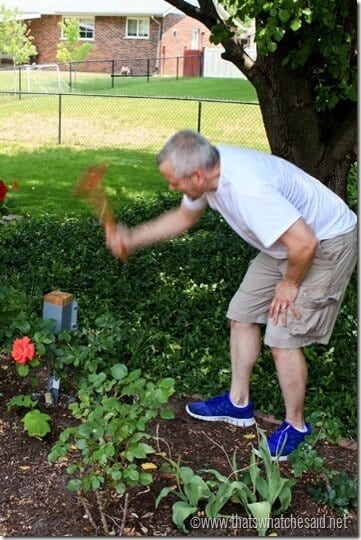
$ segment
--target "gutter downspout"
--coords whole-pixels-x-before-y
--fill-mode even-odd
[[[156,17],[152,16],[152,20],[158,25],[158,33],[157,48],[156,67],[157,73],[159,70],[159,66],[160,50],[160,46],[162,30],[162,26],[161,22],[154,18]]]

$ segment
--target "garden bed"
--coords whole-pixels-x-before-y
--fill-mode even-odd
[[[7,411],[6,403],[13,396],[24,392],[25,382],[18,377],[9,361],[4,356],[0,361],[0,432],[2,448],[0,459],[0,476],[2,480],[2,488],[0,494],[0,536],[105,536],[95,498],[89,497],[85,506],[75,493],[68,490],[66,486],[69,479],[66,469],[69,462],[48,463],[47,456],[62,430],[75,423],[68,407],[69,396],[61,393],[58,406],[43,409],[51,416],[52,432],[43,439],[30,438],[24,431],[21,421],[22,411],[16,410]],[[240,429],[226,424],[197,421],[187,415],[184,408],[190,396],[172,397],[170,404],[175,414],[174,420],[160,420],[152,424],[152,432],[158,436],[155,445],[160,453],[164,452],[174,460],[181,459],[181,463],[196,471],[205,467],[211,467],[225,474],[231,473],[226,456],[231,457],[236,448],[239,469],[249,465],[251,448],[256,436],[255,428]],[[153,474],[154,482],[148,487],[131,488],[126,497],[114,496],[106,511],[110,535],[122,531],[122,536],[184,536],[184,532],[176,528],[172,521],[172,504],[176,501],[176,497],[169,496],[161,501],[159,507],[155,509],[155,501],[162,488],[174,485],[175,479],[173,475],[162,470],[163,459],[159,454],[148,459],[158,467]],[[309,494],[307,488],[315,483],[315,476],[307,473],[294,485],[292,503],[284,514],[275,519],[269,531],[281,536],[358,536],[358,522],[356,513],[352,512],[344,518],[328,507],[314,501]],[[229,505],[226,512],[233,517],[227,522],[195,523],[187,534],[191,536],[255,536],[257,532],[238,505]],[[325,461],[326,468],[346,471],[354,478],[357,474],[357,449],[352,444],[347,447],[324,441],[319,444],[318,451]],[[257,418],[258,426],[268,431],[275,429],[275,421],[258,413]],[[291,466],[286,463],[280,465],[283,476],[292,477]]]

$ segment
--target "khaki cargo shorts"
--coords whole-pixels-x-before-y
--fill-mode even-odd
[[[315,343],[328,344],[346,288],[355,266],[357,257],[357,229],[351,232],[328,240],[321,241],[315,255],[313,263],[299,289],[298,295],[295,301],[295,305],[301,316],[296,319],[291,310],[287,309],[287,326],[275,325],[268,314],[273,297],[276,284],[281,280],[287,270],[287,260],[279,260],[260,252],[251,263],[238,290],[230,302],[227,314],[228,319],[241,322],[266,324],[264,343],[270,347],[287,348],[299,348]]]

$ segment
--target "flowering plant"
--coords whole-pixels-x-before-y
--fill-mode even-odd
[[[31,396],[27,395],[19,395],[10,399],[7,405],[9,410],[15,406],[26,407],[31,409],[26,413],[22,420],[25,429],[30,436],[39,437],[43,437],[52,430],[49,424],[50,416],[42,412],[36,408],[38,400],[33,400]],[[18,374],[23,377],[27,376],[29,372],[29,366],[34,367],[40,364],[39,358],[36,354],[35,345],[28,336],[25,336],[14,340],[11,352],[11,356],[16,361]]]
[[[3,180],[0,180],[0,203],[4,203],[3,202],[5,199],[6,195],[8,191],[8,189],[5,184]]]
[[[9,204],[4,202],[9,191],[9,189],[6,185],[4,181],[0,178],[0,215],[5,215],[9,214]],[[10,189],[15,190],[19,189],[18,188],[18,180],[14,179],[13,183],[10,187]]]
[[[25,336],[25,337],[17,339],[14,341],[11,353],[12,356],[15,361],[20,364],[25,364],[33,359],[35,354],[35,349],[34,345],[29,337]]]
[[[14,340],[13,345],[11,352],[11,355],[17,364],[17,368],[18,374],[24,377],[28,376],[29,370],[29,365],[34,366],[39,365],[39,361],[35,355],[35,347],[31,340],[28,336],[26,336]]]

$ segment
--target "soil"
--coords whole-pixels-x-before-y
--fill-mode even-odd
[[[1,485],[0,496],[0,535],[21,537],[76,536],[168,536],[172,537],[258,536],[254,524],[240,507],[230,503],[224,512],[233,517],[226,522],[194,522],[192,529],[189,519],[187,533],[176,528],[172,521],[172,505],[177,499],[171,495],[163,499],[158,508],[155,508],[155,501],[162,488],[174,486],[175,476],[164,471],[162,456],[152,456],[150,460],[157,468],[153,474],[153,483],[147,487],[133,488],[124,496],[114,496],[104,514],[108,530],[106,534],[94,494],[85,500],[67,489],[68,475],[65,471],[70,462],[48,463],[47,456],[62,430],[76,422],[68,409],[69,397],[61,392],[57,406],[42,407],[51,417],[52,432],[43,439],[31,438],[23,429],[22,418],[24,410],[17,409],[7,410],[7,402],[11,397],[28,392],[25,380],[17,376],[11,362],[5,357],[0,357],[0,435],[1,439],[0,470]],[[227,475],[231,472],[226,455],[231,456],[236,449],[239,469],[249,466],[251,447],[256,435],[255,427],[243,429],[224,423],[205,422],[192,419],[185,411],[185,403],[196,396],[173,397],[170,403],[176,416],[171,420],[158,420],[151,427],[151,431],[158,436],[156,447],[195,471],[205,467],[213,468]],[[292,502],[288,509],[272,522],[268,534],[288,537],[317,536],[358,537],[358,517],[355,510],[343,517],[327,506],[313,500],[308,492],[308,486],[315,486],[316,476],[306,473],[292,489]],[[357,448],[350,440],[337,445],[323,440],[318,447],[318,453],[324,458],[327,469],[345,470],[353,479],[357,474]],[[257,413],[256,418],[259,426],[269,432],[275,429],[278,420]],[[286,462],[279,465],[283,476],[292,477],[291,465]]]

